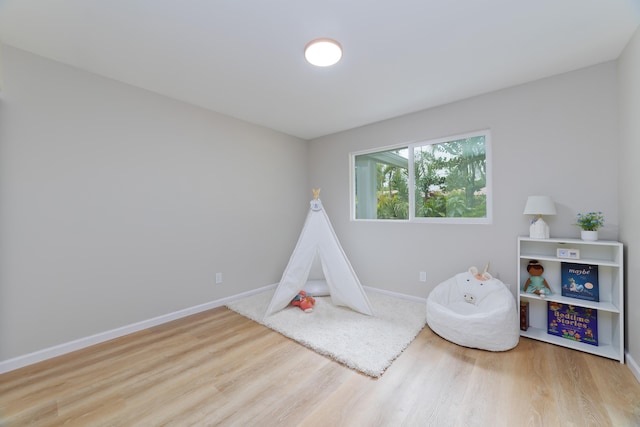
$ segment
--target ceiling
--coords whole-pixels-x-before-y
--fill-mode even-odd
[[[401,0],[376,2],[369,0],[43,0],[0,0],[0,38],[4,43],[91,72],[304,139],[310,139],[618,58],[640,23],[640,0]],[[319,68],[306,63],[302,50],[311,39],[326,36],[338,40],[344,48],[343,60],[333,67]]]

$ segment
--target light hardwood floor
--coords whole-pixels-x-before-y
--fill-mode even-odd
[[[464,348],[445,341],[425,327],[416,339],[379,379],[373,379],[351,370],[225,308],[221,307],[15,371],[0,375],[0,423],[4,426],[211,426],[587,426],[640,426],[640,385],[626,366],[615,361],[523,338],[515,349],[501,354]]]

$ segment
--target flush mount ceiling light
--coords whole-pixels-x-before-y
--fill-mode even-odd
[[[337,41],[326,38],[319,38],[308,43],[305,48],[305,57],[307,61],[313,65],[323,67],[334,65],[342,58],[342,47]]]

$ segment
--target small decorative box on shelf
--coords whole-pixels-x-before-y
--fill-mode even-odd
[[[560,258],[569,259],[580,259],[580,252],[578,249],[562,248],[557,248],[556,251],[556,257]]]

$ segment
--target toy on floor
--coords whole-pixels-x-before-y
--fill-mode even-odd
[[[530,276],[526,281],[524,285],[523,292],[532,293],[539,295],[542,299],[547,295],[552,293],[551,289],[545,278],[541,275],[544,273],[544,267],[536,260],[530,260],[526,269]]]
[[[291,305],[297,306],[305,312],[307,313],[312,312],[315,304],[315,299],[304,291],[300,291],[293,299],[291,302]]]

